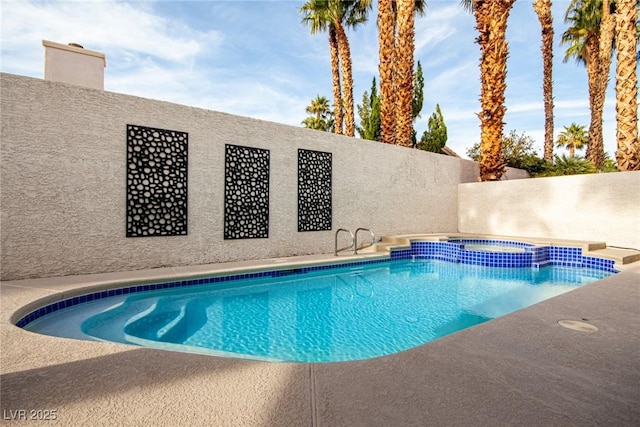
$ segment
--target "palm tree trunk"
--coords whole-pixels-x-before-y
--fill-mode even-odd
[[[636,25],[638,14],[638,10],[636,6],[636,0],[617,0],[616,45],[617,56],[616,79],[616,110],[617,132],[617,147],[616,158],[619,171],[640,170],[640,141],[638,137],[638,85],[636,48],[637,44]]]
[[[552,4],[551,0],[534,0],[533,7],[536,12],[541,25],[542,39],[542,44],[541,48],[543,60],[543,93],[545,117],[544,159],[550,162],[553,160],[554,134],[553,95],[552,67],[553,65],[553,40],[554,34],[552,12]]]
[[[339,56],[336,32],[334,27],[330,25],[329,32],[329,41],[332,76],[333,95],[334,99],[334,133],[339,134],[343,134],[343,111],[341,89],[339,65]]]
[[[589,130],[588,134],[587,153],[589,153],[589,147],[591,144],[593,139],[592,132],[597,128],[596,124],[598,120],[597,115],[597,106],[596,97],[598,82],[598,78],[597,74],[598,70],[598,38],[593,34],[589,34],[584,41],[584,48],[585,52],[584,57],[585,65],[587,73],[587,78],[589,98],[589,105],[591,114]]]
[[[392,0],[378,0],[378,7],[379,55],[380,91],[381,142],[391,144],[395,144],[395,105],[394,74],[395,28],[395,17],[392,6]]]
[[[506,39],[507,20],[514,0],[474,0],[474,13],[476,20],[476,27],[479,33],[477,41],[480,46],[481,52],[480,70],[481,78],[481,93],[480,97],[482,112],[478,115],[481,122],[481,135],[480,180],[485,181],[499,180],[504,173],[504,162],[502,144],[503,119],[506,109],[504,105],[506,84],[508,46]]]
[[[611,59],[611,53],[615,22],[614,18],[609,14],[609,1],[603,1],[603,13],[600,25],[600,34],[598,42],[598,52],[596,56],[595,85],[594,89],[593,106],[591,113],[591,120],[589,132],[589,143],[587,147],[586,157],[595,167],[601,167],[604,163],[604,149],[602,121],[606,90],[608,82]]]
[[[397,0],[397,27],[396,56],[396,70],[395,81],[397,90],[396,95],[396,144],[409,147],[413,146],[412,136],[413,126],[413,82],[414,50],[415,29],[414,25],[415,7],[415,0]]]
[[[343,80],[344,105],[345,113],[344,117],[345,123],[345,135],[353,137],[355,136],[355,119],[354,110],[353,87],[353,81],[350,50],[349,43],[344,28],[339,24],[335,26],[338,43],[338,47]]]

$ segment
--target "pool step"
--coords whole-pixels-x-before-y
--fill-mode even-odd
[[[409,249],[412,241],[447,241],[449,237],[441,234],[411,234],[408,235],[382,236],[380,241],[375,244],[370,250],[369,252],[375,252],[388,253],[393,249]]]
[[[137,338],[170,343],[181,343],[194,332],[200,329],[206,322],[206,301],[192,297],[176,299],[164,298],[158,298],[157,304],[151,309],[132,317],[130,322],[125,325],[125,333],[129,340]]]
[[[640,252],[632,249],[627,249],[608,247],[583,252],[585,256],[590,256],[614,260],[616,264],[623,265],[627,265],[635,262],[640,261]]]
[[[114,342],[127,342],[125,337],[124,330],[126,326],[130,321],[133,313],[137,314],[151,311],[155,308],[156,300],[138,300],[133,298],[125,301],[121,304],[106,310],[86,320],[82,325],[82,329],[85,334],[97,339]]]

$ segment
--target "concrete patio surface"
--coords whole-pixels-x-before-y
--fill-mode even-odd
[[[522,310],[401,353],[363,361],[320,364],[273,363],[181,353],[116,344],[65,339],[31,333],[13,325],[17,310],[41,298],[54,298],[110,283],[143,282],[173,275],[203,276],[206,272],[237,268],[236,264],[165,269],[60,278],[24,280],[0,283],[1,307],[0,387],[3,424],[18,425],[40,422],[48,425],[289,426],[640,426],[640,266],[635,262],[618,274]],[[581,320],[599,328],[591,334],[564,328],[557,323],[562,319]],[[243,263],[245,268],[265,268],[290,261],[269,260]],[[293,263],[319,263],[335,257],[298,257]],[[47,415],[56,414],[53,421],[36,420]]]

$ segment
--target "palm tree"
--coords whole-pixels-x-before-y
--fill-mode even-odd
[[[579,150],[589,143],[589,136],[584,126],[572,123],[569,127],[565,126],[563,131],[559,135],[556,143],[558,147],[564,147],[568,148],[570,158],[575,157],[575,149]]]
[[[341,89],[339,63],[338,42],[335,27],[331,25],[328,19],[326,10],[327,2],[320,2],[311,0],[303,5],[300,10],[303,15],[302,22],[309,27],[312,35],[321,32],[328,31],[332,77],[332,89],[334,100],[334,132],[341,135],[343,131],[343,106]]]
[[[499,180],[504,173],[505,162],[502,149],[503,129],[503,120],[506,109],[504,105],[506,85],[508,46],[506,39],[507,20],[512,6],[515,0],[462,0],[463,6],[473,11],[479,36],[476,41],[480,45],[481,55],[480,64],[481,86],[480,102],[482,111],[478,114],[481,124],[481,133],[480,142],[481,148],[480,165],[480,180],[485,181]]]
[[[407,146],[413,146],[413,98],[414,94],[413,85],[414,73],[413,75],[415,33],[414,18],[416,13],[423,14],[426,6],[425,0],[378,0],[378,9],[379,53],[380,61],[379,68],[380,78],[381,113],[381,136],[382,142]]]
[[[553,98],[553,83],[552,76],[553,54],[553,40],[554,34],[552,12],[552,0],[536,0],[532,3],[541,25],[542,41],[541,49],[543,60],[543,93],[545,116],[544,160],[553,161],[553,137],[554,133]]]
[[[380,92],[381,104],[380,108],[381,120],[381,138],[382,142],[390,144],[395,144],[395,107],[394,74],[395,34],[395,13],[393,9],[392,0],[378,0],[378,16],[377,20],[378,28],[379,55]]]
[[[334,27],[330,25],[329,30],[330,57],[332,73],[332,89],[334,100],[334,132],[337,134],[343,134],[343,119],[344,113],[340,78],[338,45],[336,32]]]
[[[305,16],[302,22],[308,22],[308,16],[312,23],[319,21],[330,30],[330,42],[331,40],[331,28],[335,31],[340,69],[342,74],[342,90],[343,97],[342,102],[335,105],[336,110],[344,107],[345,135],[350,136],[355,136],[355,123],[353,89],[353,81],[351,63],[351,54],[348,39],[344,28],[353,27],[366,22],[368,11],[371,5],[371,0],[311,0],[301,7],[301,11]],[[336,94],[335,83],[335,72],[334,75],[334,99]],[[332,67],[335,62],[332,56]],[[318,15],[317,19],[312,16]]]
[[[554,160],[553,164],[548,164],[545,171],[544,170],[539,176],[557,176],[583,174],[589,174],[598,172],[591,162],[582,158],[568,157],[564,154],[561,156],[554,156]]]
[[[611,5],[615,3],[615,0],[605,0],[602,5],[602,19],[600,25],[599,50],[598,55],[597,89],[595,101],[598,114],[595,119],[596,120],[595,127],[597,133],[594,138],[597,142],[593,147],[590,143],[587,147],[587,159],[593,163],[596,168],[601,168],[604,164],[605,157],[602,124],[602,117],[604,106],[606,91],[609,79],[609,74],[611,63],[613,45],[615,34],[615,16],[611,16]]]
[[[413,147],[413,77],[415,42],[415,26],[414,21],[415,11],[415,0],[397,0],[397,13],[396,17],[397,35],[395,50],[396,66],[395,84],[397,88],[396,95],[396,144],[409,147]]]
[[[636,53],[637,41],[636,24],[638,16],[637,0],[617,0],[616,41],[617,60],[616,73],[616,110],[617,132],[617,146],[616,157],[619,170],[640,170],[640,141],[638,137],[638,93],[637,58]]]
[[[349,44],[345,31],[345,27],[354,28],[367,21],[367,13],[371,6],[371,0],[329,0],[329,4],[330,18],[336,29],[340,59],[341,70],[344,78],[343,82],[344,96],[345,120],[345,135],[355,137],[355,122],[353,89],[353,81],[351,65],[351,56]]]
[[[306,112],[311,115],[301,122],[307,128],[325,131],[330,131],[334,123],[329,105],[329,102],[327,98],[323,96],[317,95],[317,97],[311,101],[310,105],[306,107]]]
[[[602,126],[602,119],[605,96],[608,80],[614,31],[614,18],[610,13],[610,0],[572,0],[570,5],[565,15],[565,21],[571,25],[563,35],[561,44],[569,44],[565,55],[564,62],[571,58],[575,58],[577,62],[585,65],[587,70],[591,116],[591,120],[589,128],[589,142],[586,157],[597,167],[603,166],[604,158],[604,148]]]

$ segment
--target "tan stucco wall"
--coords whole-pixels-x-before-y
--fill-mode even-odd
[[[565,239],[602,241],[611,246],[640,248],[640,171],[619,173],[565,176],[512,181],[460,184],[459,189],[459,231],[467,233],[494,234],[533,237],[552,237]]]
[[[459,183],[476,181],[478,174],[475,162],[435,154],[174,104],[1,73],[1,128],[1,280],[124,270],[332,252],[336,228],[370,227],[379,235],[408,233],[457,231],[457,187]],[[126,186],[126,124],[130,124],[189,132],[188,236],[125,238]],[[271,157],[269,239],[223,240],[224,147],[226,143],[269,149]],[[297,148],[333,152],[333,231],[297,232]]]

